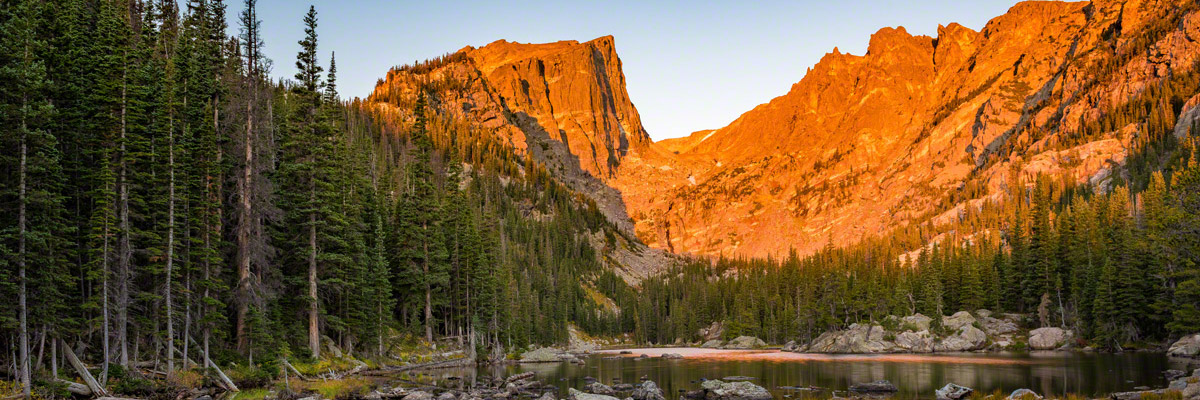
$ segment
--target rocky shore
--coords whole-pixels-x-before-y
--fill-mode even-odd
[[[973,312],[961,311],[949,316],[942,316],[939,324],[935,324],[932,318],[919,313],[903,317],[889,316],[877,323],[858,323],[850,325],[847,329],[825,332],[807,344],[788,343],[784,347],[785,351],[816,353],[850,353],[859,354],[882,353],[918,353],[1017,350],[1052,350],[1073,348],[1073,332],[1057,327],[1045,327],[1028,330],[1022,328],[1027,317],[1020,314],[997,314],[984,309]]]

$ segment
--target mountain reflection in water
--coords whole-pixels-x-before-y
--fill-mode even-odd
[[[656,348],[652,349],[628,349],[632,354],[620,355],[617,350],[600,352],[587,357],[584,365],[557,363],[506,365],[427,371],[421,378],[431,383],[456,386],[473,384],[478,377],[501,377],[532,370],[540,381],[559,387],[559,398],[565,397],[568,388],[583,388],[588,376],[610,385],[615,382],[636,383],[644,376],[658,383],[670,399],[677,398],[680,391],[697,389],[702,379],[719,379],[729,376],[746,376],[754,378],[753,382],[767,388],[777,397],[808,397],[808,392],[796,391],[793,387],[816,387],[824,389],[814,397],[828,398],[831,391],[845,391],[851,384],[887,379],[901,390],[893,399],[932,398],[934,390],[952,382],[986,392],[997,390],[1008,392],[1020,388],[1030,388],[1042,394],[1058,395],[1072,393],[1092,396],[1133,389],[1138,386],[1163,387],[1168,383],[1161,373],[1168,369],[1188,369],[1187,361],[1168,359],[1164,354],[1148,353],[1106,354],[1063,352],[854,355],[799,354],[767,350],[722,350],[691,348]],[[666,359],[659,357],[666,352],[683,355],[684,359]]]

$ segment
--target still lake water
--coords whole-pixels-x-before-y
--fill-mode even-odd
[[[932,399],[934,391],[950,381],[983,392],[998,390],[1006,393],[1019,388],[1030,388],[1043,395],[1072,393],[1094,396],[1146,386],[1158,388],[1168,384],[1161,372],[1170,369],[1191,370],[1188,361],[1172,359],[1158,353],[1099,354],[1062,352],[862,355],[830,355],[785,353],[772,350],[752,351],[676,348],[671,349],[632,349],[632,355],[618,355],[615,351],[590,355],[583,365],[564,363],[527,364],[424,371],[422,379],[441,385],[471,384],[477,379],[487,377],[504,377],[533,370],[540,381],[559,387],[559,398],[565,397],[569,388],[582,389],[587,383],[584,377],[591,377],[610,385],[616,381],[636,384],[643,375],[658,383],[668,399],[677,399],[680,390],[698,389],[700,379],[719,379],[729,376],[745,376],[754,378],[753,382],[770,390],[776,398],[799,397],[815,397],[789,387],[816,387],[824,389],[815,396],[828,398],[832,391],[845,391],[851,384],[886,379],[901,389],[894,399]],[[664,359],[656,357],[663,353],[682,353],[686,359]],[[643,353],[653,358],[638,358]]]

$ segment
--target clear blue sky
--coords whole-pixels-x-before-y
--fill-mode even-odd
[[[650,135],[656,140],[686,135],[697,130],[722,127],[755,106],[787,92],[823,55],[837,46],[843,53],[864,54],[870,35],[883,26],[904,26],[910,33],[935,36],[938,24],[957,22],[978,31],[990,19],[1007,11],[1016,0],[908,0],[756,1],[421,1],[315,0],[311,2],[288,0],[260,0],[258,5],[267,55],[274,61],[273,76],[290,77],[295,73],[294,62],[303,33],[302,17],[312,3],[319,13],[319,50],[325,64],[330,51],[337,51],[340,93],[346,97],[365,97],[390,67],[430,58],[470,45],[481,46],[499,39],[536,44],[567,39],[585,41],[604,35],[614,35],[618,53],[622,60],[629,93]],[[236,19],[242,8],[242,0],[229,0],[230,34],[240,29]]]

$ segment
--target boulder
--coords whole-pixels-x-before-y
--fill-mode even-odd
[[[683,359],[684,357],[683,355],[676,353],[665,353],[660,356],[660,357],[666,359]]]
[[[724,342],[718,339],[713,339],[705,342],[700,346],[703,348],[710,348],[714,349],[723,347]]]
[[[973,389],[952,383],[948,383],[943,387],[935,391],[936,398],[939,400],[957,400],[965,398],[969,396],[973,393]]]
[[[1049,350],[1056,349],[1066,344],[1072,336],[1071,331],[1055,327],[1040,328],[1030,331],[1028,342],[1030,348],[1036,350]]]
[[[697,333],[703,340],[708,341],[716,340],[720,338],[724,333],[725,329],[723,324],[719,321],[712,323],[709,327],[705,328],[701,328]]]
[[[1182,357],[1195,357],[1200,356],[1200,333],[1198,333],[1183,337],[1170,346],[1167,353],[1169,356]]]
[[[1005,319],[994,318],[989,316],[980,318],[980,323],[987,334],[993,336],[1012,333],[1017,331],[1018,327],[1015,322]]]
[[[522,353],[519,362],[526,363],[560,362],[561,361],[579,361],[574,355],[561,350],[547,347],[533,350]]]
[[[701,384],[707,400],[769,400],[773,398],[771,394],[764,388],[749,382],[744,381],[736,382],[725,382],[718,380],[708,380]]]
[[[455,400],[456,398],[455,394],[451,392],[443,392],[443,393],[437,396],[436,399],[439,400]]]
[[[539,400],[558,400],[554,397],[553,393],[547,392],[542,395],[542,396],[537,399]]]
[[[1187,375],[1187,373],[1181,370],[1169,369],[1163,372],[1164,377],[1169,381],[1172,381]]]
[[[826,332],[813,341],[808,347],[808,351],[816,353],[887,353],[896,351],[897,347],[895,343],[885,340],[885,331],[881,325],[853,324],[847,330]]]
[[[927,331],[929,330],[932,319],[920,313],[918,313],[901,318],[901,328],[905,330],[905,327],[912,328],[908,330],[919,331]]]
[[[978,321],[968,312],[964,311],[960,311],[950,316],[942,317],[942,325],[949,331],[956,331],[965,326],[971,325]]]
[[[602,395],[606,395],[610,396],[615,394],[615,390],[611,387],[599,382],[594,382],[585,386],[584,389],[587,393]]]
[[[1162,397],[1167,390],[1162,389],[1157,390],[1146,390],[1126,392],[1119,392],[1110,394],[1109,398],[1113,400],[1139,400],[1145,397],[1153,398],[1157,399]]]
[[[752,349],[764,347],[768,345],[762,340],[752,336],[739,336],[725,344],[724,348],[729,349]]]
[[[934,341],[927,330],[923,330],[918,332],[907,331],[896,335],[895,345],[902,350],[915,353],[928,353],[934,351]]]
[[[787,352],[795,352],[799,350],[799,347],[795,340],[789,341],[783,346],[781,350]]]
[[[415,391],[410,393],[403,397],[403,400],[433,400],[434,396],[428,392],[420,391]]]
[[[962,325],[956,335],[947,337],[934,345],[934,350],[940,352],[954,352],[971,351],[981,349],[987,341],[987,337],[985,333],[971,325]]]
[[[992,311],[985,309],[979,309],[975,311],[975,315],[979,316],[981,318],[986,318],[991,317],[992,313]]]
[[[593,394],[582,392],[573,388],[570,388],[568,393],[568,398],[572,400],[621,400],[617,398],[609,395]]]
[[[662,390],[657,385],[655,382],[647,380],[633,390],[631,397],[634,400],[665,400]]]
[[[874,382],[860,383],[851,385],[849,389],[851,392],[862,393],[893,393],[898,391],[897,387],[889,381],[885,380],[879,380]]]
[[[1043,396],[1041,396],[1029,389],[1022,388],[1014,391],[1008,396],[1006,400],[1041,400]]]

